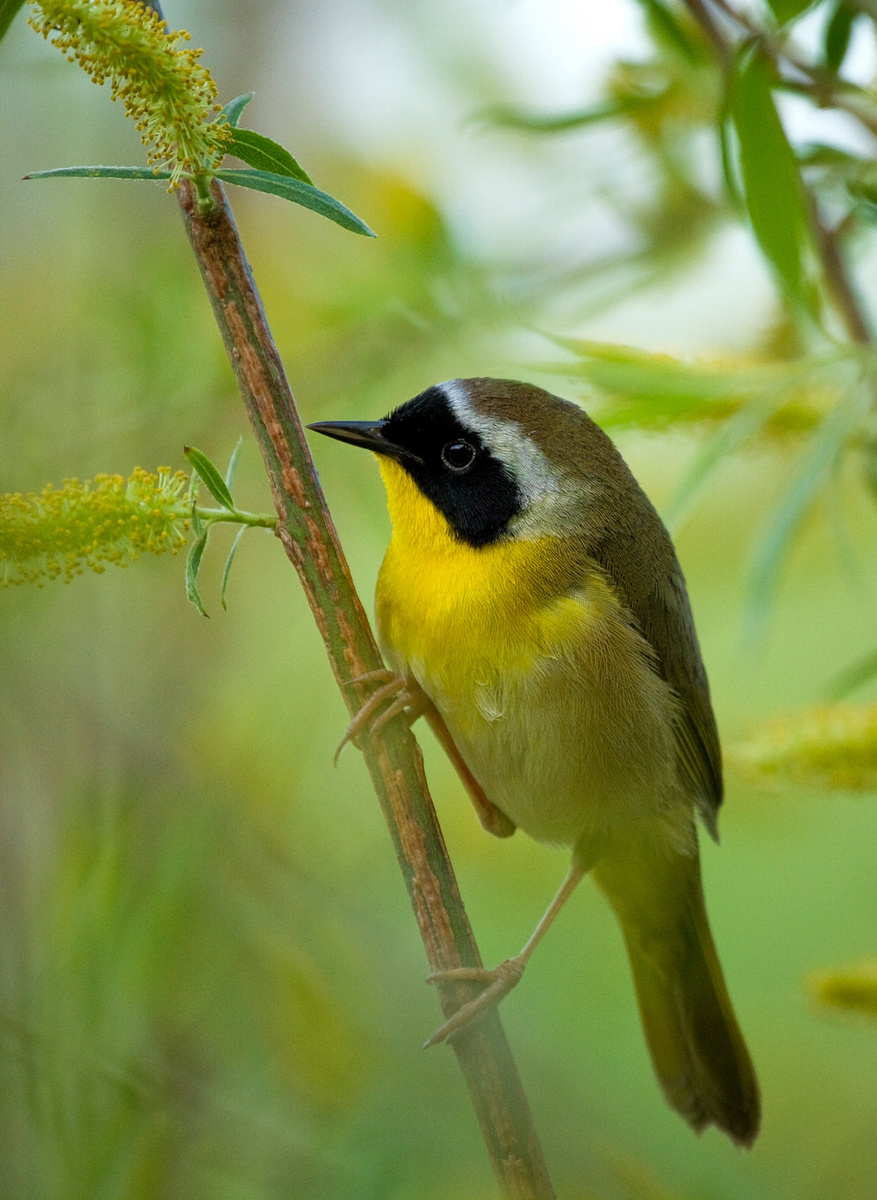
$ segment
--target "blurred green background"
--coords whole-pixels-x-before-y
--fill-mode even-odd
[[[472,1200],[493,1194],[493,1179],[452,1054],[419,1049],[440,1018],[420,944],[378,807],[355,749],[331,764],[346,718],[295,575],[272,536],[247,533],[230,582],[228,614],[219,607],[222,529],[206,554],[201,588],[210,621],[184,601],[182,559],[155,559],[72,583],[0,592],[0,1194],[9,1200],[180,1197],[219,1200]],[[363,1],[248,4],[177,0],[165,12],[201,46],[224,99],[255,89],[245,122],[289,145],[313,177],[374,227],[377,241],[356,238],[306,212],[248,192],[230,197],[304,419],[375,417],[437,380],[475,374],[523,377],[586,402],[593,392],[538,365],[573,361],[539,330],[718,360],[783,358],[803,348],[751,236],[723,198],[716,146],[708,140],[709,76],[692,72],[670,124],[588,124],[549,139],[476,115],[497,103],[551,114],[593,103],[654,51],[641,7],[628,0],[599,5]],[[870,1200],[877,1189],[877,1043],[873,1026],[817,1011],[804,986],[808,971],[877,954],[877,808],[872,797],[756,789],[730,772],[720,848],[703,845],[706,890],[717,944],[764,1089],[764,1133],[749,1154],[711,1130],[698,1140],[666,1107],[651,1073],[620,938],[608,908],[588,885],[572,901],[503,1011],[559,1195],[570,1200]],[[244,432],[237,498],[254,510],[271,501],[176,208],[159,185],[19,180],[26,171],[79,162],[142,162],[142,149],[116,104],[34,35],[20,15],[0,50],[4,150],[0,175],[0,459],[2,491],[37,491],[49,480],[182,462],[184,443],[224,462]],[[721,462],[677,534],[725,743],[734,744],[771,712],[819,701],[833,676],[874,648],[877,516],[853,455],[842,460],[784,559],[763,634],[747,625],[753,545],[792,481],[803,438],[766,437]],[[484,960],[494,963],[520,948],[566,869],[566,856],[518,837],[500,844],[482,833],[450,768],[423,729],[429,779]],[[379,478],[370,461],[327,442],[313,449],[359,588],[368,601],[389,530]],[[705,440],[699,425],[618,426],[618,443],[657,506],[666,512]],[[875,250],[866,230],[855,248],[864,293]],[[855,70],[874,71],[869,31],[852,48]],[[852,138],[840,125],[820,137]]]

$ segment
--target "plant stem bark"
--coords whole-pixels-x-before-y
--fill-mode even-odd
[[[185,182],[179,191],[183,218],[266,467],[278,514],[278,536],[298,573],[350,714],[354,715],[368,696],[369,686],[350,682],[382,667],[381,658],[356,592],[321,490],[289,388],[232,217],[219,183],[211,185],[216,207],[209,213],[200,213],[194,188]],[[363,755],[386,818],[432,971],[482,964],[425,782],[420,751],[403,718],[390,721],[377,739],[363,739]],[[542,1200],[554,1195],[523,1087],[495,1010],[456,1038],[453,1045],[470,1093],[502,1195],[520,1200]],[[471,994],[466,984],[441,988],[442,1009],[447,1017]]]

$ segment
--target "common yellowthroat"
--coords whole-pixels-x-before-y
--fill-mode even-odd
[[[540,842],[572,846],[570,873],[523,952],[493,971],[463,970],[444,974],[484,980],[486,990],[445,1025],[431,1041],[448,1036],[516,983],[533,949],[583,875],[590,871],[621,922],[645,1034],[657,1076],[669,1103],[698,1131],[713,1122],[739,1144],[750,1145],[759,1131],[760,1107],[756,1077],[731,1005],[707,921],[700,874],[695,813],[714,837],[723,788],[719,739],[682,571],[663,523],[610,440],[581,409],[536,387],[515,381],[475,378],[441,383],[400,406],[382,421],[324,421],[309,428],[376,452],[385,485],[393,530],[375,594],[378,635],[387,661],[407,687],[390,712],[406,704],[427,718],[456,766],[486,829],[503,837],[520,828]],[[376,703],[393,698],[392,683],[375,694]]]

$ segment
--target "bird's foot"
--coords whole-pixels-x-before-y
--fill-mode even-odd
[[[382,684],[365,702],[348,726],[334,756],[335,765],[346,743],[355,740],[366,727],[373,738],[388,721],[401,714],[405,714],[409,724],[422,715],[426,702],[423,692],[412,680],[387,669],[380,669],[347,681],[346,686],[373,682]],[[378,711],[387,700],[392,702],[377,716]]]
[[[426,982],[438,984],[455,981],[471,981],[484,983],[485,987],[480,994],[462,1005],[424,1044],[424,1048],[438,1044],[452,1037],[501,1001],[520,981],[526,965],[528,956],[521,954],[499,964],[496,968],[463,967],[437,972],[429,976]]]

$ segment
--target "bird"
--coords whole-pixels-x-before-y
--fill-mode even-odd
[[[701,878],[696,817],[715,840],[723,787],[719,736],[683,574],[668,531],[611,440],[581,407],[526,382],[482,377],[451,380],[429,387],[378,421],[316,421],[309,429],[374,452],[385,484],[393,534],[378,576],[375,605],[378,640],[389,668],[347,733],[349,737],[400,712],[425,717],[454,764],[486,831],[503,838],[520,829],[540,843],[572,848],[570,871],[522,953],[492,969],[458,968],[430,978],[480,980],[485,989],[447,1021],[427,1044],[451,1037],[514,987],[536,946],[582,878],[589,874],[608,901],[622,929],[648,1051],[667,1102],[698,1132],[714,1124],[740,1146],[751,1146],[760,1126],[760,1094],[755,1072],[731,1003],[707,919]]]

